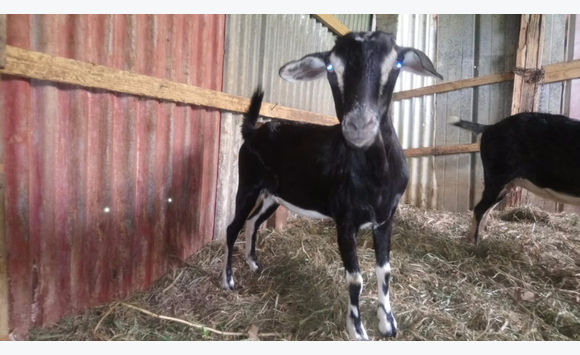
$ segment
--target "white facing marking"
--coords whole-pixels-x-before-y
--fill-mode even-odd
[[[322,214],[316,211],[303,209],[292,204],[284,200],[277,196],[271,195],[273,200],[277,203],[284,206],[293,212],[303,216],[312,218],[327,219],[331,217]]]
[[[391,49],[393,50],[384,58],[382,63],[381,66],[381,79],[380,84],[381,82],[380,88],[381,92],[380,93],[382,96],[382,92],[383,88],[387,81],[390,73],[394,65],[397,58],[397,52],[395,49]]]
[[[344,79],[343,77],[345,68],[344,61],[333,53],[330,54],[329,60],[332,65],[334,69],[334,71],[337,77],[338,86],[342,96],[344,96]]]
[[[352,305],[349,306],[351,312],[354,316],[358,318],[359,316],[358,311],[356,307]]]
[[[580,205],[580,197],[574,196],[559,192],[549,188],[543,188],[539,187],[528,180],[520,178],[516,178],[511,182],[514,184],[524,188],[538,195],[538,196],[547,198],[561,202],[576,205]]]
[[[379,306],[377,309],[377,316],[379,320],[379,329],[382,334],[392,334],[393,329],[390,323],[387,318],[388,314],[390,314],[396,327],[396,322],[393,317],[390,313],[392,312],[390,304],[389,295],[389,291],[383,294],[383,288],[384,290],[386,276],[391,274],[391,268],[390,263],[386,262],[383,266],[376,265],[376,271],[378,286]]]
[[[352,319],[348,313],[347,314],[346,325],[347,331],[349,335],[350,338],[356,340],[368,340],[368,337],[365,329],[363,323],[362,325],[362,321],[360,325],[362,333],[363,334],[359,334],[356,330],[356,328]]]
[[[357,318],[361,317],[360,316],[356,306],[350,304],[350,298],[349,301],[349,306],[347,312],[347,331],[351,338],[358,340],[364,340],[368,339],[365,329],[361,321],[361,325],[362,334],[359,334],[356,330],[353,320],[351,317],[351,312]],[[363,280],[362,276],[360,272],[356,272],[352,273],[346,272],[346,280],[349,286],[352,285],[360,285],[359,296],[362,292],[363,284]]]
[[[258,198],[256,205],[252,210],[252,213],[254,213],[257,205],[262,201],[262,205],[260,209],[253,217],[246,220],[244,229],[245,237],[245,252],[246,262],[250,268],[250,270],[254,272],[258,270],[258,266],[255,261],[250,258],[251,251],[252,247],[252,235],[254,234],[256,221],[268,208],[274,204],[274,200],[271,195],[264,193]]]
[[[347,272],[346,275],[346,280],[349,285],[352,284],[360,284],[361,286],[361,290],[362,292],[362,288],[363,280],[362,275],[358,272],[351,273]]]
[[[377,225],[372,222],[369,222],[365,223],[359,226],[359,229],[369,229],[370,227],[374,227],[373,228]]]

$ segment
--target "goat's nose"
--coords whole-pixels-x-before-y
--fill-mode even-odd
[[[359,130],[363,130],[367,128],[373,124],[374,120],[371,118],[363,116],[364,117],[357,117],[351,118],[347,120],[346,125],[348,129]]]

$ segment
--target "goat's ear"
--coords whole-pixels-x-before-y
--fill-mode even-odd
[[[423,75],[433,76],[443,80],[443,76],[436,71],[432,62],[426,54],[418,49],[406,47],[401,47],[397,49],[399,54],[398,56],[402,61],[401,65],[401,70],[405,70],[416,74]]]
[[[306,56],[298,60],[292,61],[286,64],[279,69],[279,74],[283,79],[291,82],[315,80],[323,76],[326,72],[326,68],[325,59],[328,52],[323,52],[319,53],[314,53]]]

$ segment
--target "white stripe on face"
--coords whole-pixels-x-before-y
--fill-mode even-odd
[[[384,58],[382,63],[381,66],[381,82],[380,80],[381,86],[380,84],[381,96],[382,94],[383,88],[387,81],[389,77],[389,75],[395,64],[397,57],[397,51],[393,48],[389,54]]]
[[[334,72],[335,72],[340,93],[344,98],[344,74],[345,66],[344,61],[333,53],[330,54],[329,60],[330,64],[332,64]]]

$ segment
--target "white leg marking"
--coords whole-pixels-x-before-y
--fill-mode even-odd
[[[222,274],[222,288],[228,290],[234,289],[234,286],[233,273],[231,278],[228,282],[226,270],[227,268],[227,262],[228,248],[227,243],[226,241],[224,248],[224,266]]]
[[[360,318],[360,314],[358,309],[358,305],[352,305],[350,302],[350,294],[349,296],[349,305],[347,310],[346,325],[347,331],[351,339],[360,340],[368,340],[368,336]],[[363,284],[363,280],[362,276],[359,272],[351,273],[347,272],[346,277],[347,283],[350,289],[350,285],[360,285],[359,297],[362,292]],[[360,332],[358,331],[353,317],[357,318],[360,322]]]
[[[259,218],[274,202],[274,201],[271,195],[264,193],[259,198],[256,204],[256,206],[262,201],[262,205],[259,211],[250,219],[246,220],[244,229],[245,237],[245,259],[251,271],[255,272],[259,268],[255,260],[251,259],[252,243],[252,236],[255,231],[255,223]],[[253,214],[255,211],[255,207],[252,212]]]
[[[390,263],[387,262],[384,266],[376,266],[376,272],[378,283],[378,293],[379,305],[377,308],[377,315],[379,322],[379,329],[382,335],[391,335],[397,330],[396,321],[392,314],[389,297],[389,291],[386,282],[386,278],[390,277],[391,271]],[[385,292],[385,288],[387,288],[387,292]],[[389,321],[389,317],[393,322]]]
[[[255,272],[259,268],[255,261],[251,258],[251,254],[252,236],[254,232],[255,226],[255,222],[259,216],[259,212],[256,216],[246,221],[244,229],[245,231],[245,258],[248,265],[251,271]]]

